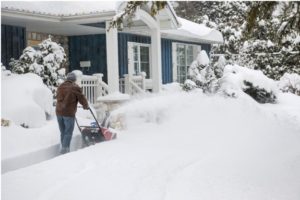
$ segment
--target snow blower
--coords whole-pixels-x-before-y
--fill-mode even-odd
[[[107,141],[111,140],[116,139],[117,135],[116,133],[111,131],[109,128],[110,127],[104,127],[100,125],[91,108],[89,108],[89,110],[91,113],[95,121],[96,122],[92,122],[90,126],[80,126],[76,117],[75,119],[76,123],[81,133],[82,139],[82,143],[83,147],[93,145],[100,142]],[[107,121],[107,119],[104,119],[104,121]]]

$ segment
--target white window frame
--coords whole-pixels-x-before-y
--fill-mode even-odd
[[[138,55],[139,55],[138,59],[138,63],[139,71],[141,71],[141,67],[140,52],[140,47],[148,47],[149,49],[149,69],[150,75],[149,73],[150,80],[152,77],[152,72],[151,55],[151,44],[143,43],[132,42],[128,42],[128,74],[133,75],[135,75],[134,68],[134,53],[133,48],[134,46],[138,46]]]
[[[196,60],[197,56],[201,51],[201,45],[192,44],[186,43],[172,42],[172,58],[173,78],[173,82],[179,82],[178,79],[178,72],[177,74],[178,69],[177,56],[178,58],[177,51],[177,45],[184,45],[186,50],[188,46],[192,46],[193,48],[193,60]],[[187,53],[185,53],[185,56],[187,55]],[[186,60],[187,58],[186,56],[185,59]]]

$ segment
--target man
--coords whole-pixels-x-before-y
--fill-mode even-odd
[[[74,128],[75,120],[75,114],[77,110],[77,106],[78,102],[82,105],[84,109],[89,109],[87,100],[82,92],[81,88],[75,83],[76,79],[76,75],[73,73],[68,73],[66,81],[59,86],[57,90],[57,98],[56,113],[60,132],[61,146],[61,154],[69,153],[70,149],[70,144]]]

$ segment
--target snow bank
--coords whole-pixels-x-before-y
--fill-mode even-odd
[[[46,115],[53,115],[53,97],[51,91],[43,84],[42,79],[38,76],[31,73],[26,73],[28,74],[18,75],[14,74],[10,76],[2,76],[2,83],[1,88],[2,92],[1,101],[2,113],[2,118],[12,120],[15,124],[20,125],[22,124],[31,128],[41,127],[45,124],[46,120]]]
[[[2,200],[25,199],[50,199],[63,200],[67,199],[78,200],[86,199],[93,200],[103,199],[142,200],[155,200],[160,199],[171,200],[188,199],[261,200],[267,199],[282,200],[294,200],[299,199],[300,175],[300,167],[299,124],[293,127],[282,113],[278,112],[283,118],[279,119],[263,105],[242,98],[238,99],[225,98],[218,96],[209,97],[199,92],[173,92],[135,100],[116,111],[125,114],[128,125],[126,131],[120,132],[118,139],[110,142],[103,143],[72,153],[64,155],[40,164],[2,175]],[[281,107],[277,104],[273,104],[271,110]]]
[[[246,89],[246,86],[244,82],[245,81],[252,83],[254,87],[265,89],[267,92],[272,93],[276,95],[278,92],[278,88],[275,81],[265,76],[262,72],[258,70],[254,70],[236,65],[227,65],[226,67],[225,65],[223,76],[220,81],[221,85],[221,89],[219,89],[227,94],[227,95],[236,97],[245,95],[244,94],[243,89]]]

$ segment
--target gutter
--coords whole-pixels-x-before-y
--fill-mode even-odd
[[[2,8],[1,11],[1,16],[16,17],[21,17],[26,19],[30,19],[44,21],[56,22],[60,22],[60,19],[62,19],[58,16],[46,14],[39,13],[35,13],[27,12],[16,10],[12,10],[4,8]]]
[[[54,15],[41,13],[29,12],[17,10],[13,10],[5,8],[1,8],[1,16],[14,17],[29,19],[42,21],[55,22],[77,22],[89,20],[98,21],[96,22],[110,20],[117,13],[114,11],[110,11],[98,13],[93,13],[77,15],[71,15],[67,16],[59,15]]]

